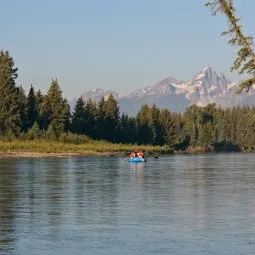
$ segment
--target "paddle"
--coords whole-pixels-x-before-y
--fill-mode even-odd
[[[126,160],[130,157],[126,157],[126,158],[120,160],[122,161]]]

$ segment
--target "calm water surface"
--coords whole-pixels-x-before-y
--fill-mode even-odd
[[[255,254],[255,154],[234,154],[225,154],[175,155],[169,157],[149,158],[147,163],[131,164],[120,158],[91,158],[11,159],[0,159],[0,254],[36,255],[105,254],[110,255],[128,254],[132,255],[163,254],[194,254],[198,255],[213,254]]]

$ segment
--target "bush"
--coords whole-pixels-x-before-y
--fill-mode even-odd
[[[0,135],[0,139],[1,141],[5,141],[9,142],[15,140],[16,138],[15,134],[11,131],[10,130],[8,131],[4,134],[2,134]]]
[[[58,140],[61,142],[66,143],[81,144],[88,143],[90,139],[87,136],[83,135],[73,134],[70,132],[66,132],[68,133],[62,133],[59,138]]]
[[[29,140],[31,140],[40,139],[42,136],[42,131],[41,131],[37,122],[36,121],[30,130],[29,128],[27,135]]]

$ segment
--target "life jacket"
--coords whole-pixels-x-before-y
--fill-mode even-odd
[[[133,158],[135,155],[133,151],[130,155],[130,158]]]

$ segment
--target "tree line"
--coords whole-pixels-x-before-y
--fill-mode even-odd
[[[183,149],[190,145],[195,145],[205,146],[217,143],[228,143],[245,146],[250,146],[255,145],[255,108],[248,106],[229,108],[222,109],[214,104],[210,104],[204,107],[193,105],[186,109],[184,113],[179,113],[171,112],[167,109],[159,109],[155,104],[151,106],[143,104],[135,117],[131,117],[124,113],[120,113],[118,103],[112,94],[107,98],[102,97],[97,103],[89,98],[86,102],[81,96],[77,100],[71,113],[67,99],[63,98],[61,89],[57,79],[53,79],[46,94],[44,96],[39,89],[37,92],[32,85],[27,96],[21,86],[17,86],[15,82],[18,69],[14,66],[14,62],[8,51],[0,51],[0,133],[2,137],[11,136],[18,137],[22,137],[26,139],[50,139],[57,140],[64,134],[75,134],[97,140],[106,140],[115,143],[166,145],[177,150]]]

